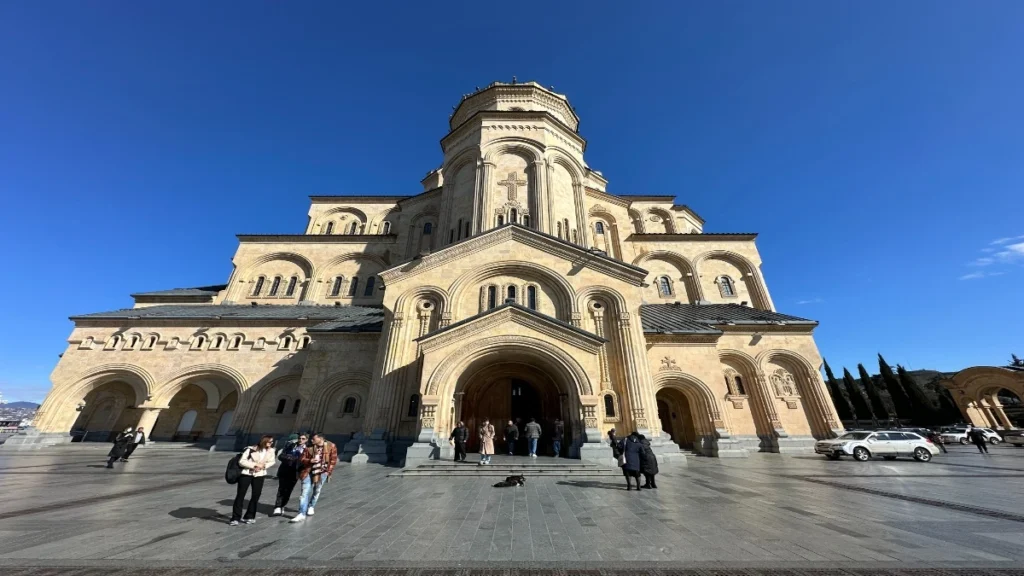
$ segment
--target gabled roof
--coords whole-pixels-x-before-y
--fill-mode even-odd
[[[216,285],[200,287],[186,288],[176,288],[167,290],[147,292],[143,292],[130,294],[132,298],[140,296],[149,297],[172,296],[214,296],[221,291],[225,289],[228,285]]]
[[[735,304],[683,304],[651,304],[641,305],[640,310],[643,329],[645,333],[658,334],[708,334],[721,333],[720,326],[748,325],[754,326],[787,325],[814,327],[818,322],[775,312],[756,309]]]
[[[148,307],[124,309],[74,316],[69,319],[76,321],[102,320],[135,321],[198,320],[211,320],[229,324],[233,321],[295,321],[301,323],[317,323],[309,329],[317,328],[321,331],[339,331],[343,327],[351,329],[358,327],[359,331],[380,331],[385,312],[380,308],[353,306],[275,305],[158,305]]]
[[[538,319],[544,322],[575,333],[590,339],[597,343],[603,343],[608,341],[597,335],[555,318],[518,304],[512,303],[505,303],[452,324],[429,333],[415,340],[422,341],[431,339],[435,336],[455,330],[463,326],[509,309],[516,310]]]
[[[497,242],[510,239],[538,247],[545,246],[549,248],[549,252],[567,258],[572,258],[575,264],[592,267],[604,273],[621,280],[628,281],[638,286],[642,284],[648,273],[646,269],[609,257],[605,253],[595,250],[589,250],[575,244],[521,225],[517,223],[509,223],[486,231],[446,246],[424,256],[418,256],[382,271],[379,275],[386,283],[405,272],[413,274],[432,269],[448,261],[451,255],[474,251],[474,243],[481,250]]]

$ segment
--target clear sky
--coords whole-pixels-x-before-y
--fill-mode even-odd
[[[594,2],[566,3],[214,2],[6,2],[0,5],[0,236],[4,252],[0,290],[0,390],[7,400],[41,401],[72,326],[68,315],[130,307],[130,292],[222,283],[229,277],[237,233],[302,233],[310,194],[415,194],[425,173],[439,165],[448,114],[462,95],[495,80],[535,80],[567,95],[578,111],[590,166],[604,173],[614,194],[674,194],[706,219],[708,232],[758,232],[765,276],[779,311],[820,320],[816,343],[833,367],[873,364],[879,350],[892,363],[945,370],[1005,363],[1012,351],[1023,355],[1024,200],[1024,3],[1020,2]]]

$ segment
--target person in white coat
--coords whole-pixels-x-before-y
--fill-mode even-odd
[[[247,447],[243,452],[239,460],[239,464],[242,469],[237,485],[236,496],[234,500],[230,525],[235,527],[241,522],[248,524],[255,524],[255,517],[267,470],[276,463],[276,457],[274,449],[274,440],[272,436],[264,435],[256,446]],[[248,506],[243,517],[243,505],[246,494],[251,486],[252,492]]]

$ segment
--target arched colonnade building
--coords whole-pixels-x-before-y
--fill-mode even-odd
[[[608,430],[645,432],[665,458],[690,450],[709,455],[742,456],[754,451],[810,451],[814,439],[835,435],[841,428],[818,371],[821,361],[813,336],[815,322],[779,313],[769,295],[753,233],[703,233],[704,221],[670,195],[617,195],[608,191],[605,177],[587,166],[575,112],[564,96],[533,83],[494,84],[464,97],[450,118],[450,131],[442,140],[443,164],[423,178],[423,192],[408,196],[313,196],[304,235],[241,235],[227,284],[134,294],[134,308],[77,316],[68,347],[52,375],[53,388],[39,412],[37,442],[65,441],[72,431],[88,431],[95,437],[127,425],[144,425],[156,439],[206,441],[233,448],[258,435],[320,429],[344,446],[345,458],[357,463],[445,456],[454,422],[537,418],[548,432],[555,417],[565,421],[566,457],[607,458],[602,441]]]

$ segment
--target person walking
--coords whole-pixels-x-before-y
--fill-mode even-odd
[[[644,435],[640,434],[639,437],[642,447],[640,469],[644,477],[646,483],[641,487],[651,489],[657,489],[655,478],[659,471],[657,459],[655,454],[652,449],[649,441]]]
[[[307,517],[315,514],[315,506],[322,493],[323,487],[329,480],[337,463],[338,457],[336,445],[331,442],[325,440],[322,433],[315,433],[312,439],[312,446],[306,448],[300,459],[299,479],[302,484],[299,513],[289,521],[295,523],[304,521]]]
[[[113,446],[108,453],[108,460],[106,468],[113,468],[114,461],[124,461],[127,450],[130,443],[134,436],[134,434],[131,427],[127,427],[123,432],[117,434],[113,442]]]
[[[635,480],[637,491],[641,490],[640,480],[641,458],[643,448],[637,432],[633,432],[622,441],[622,453],[624,457],[624,461],[622,468],[627,484],[627,491],[632,490],[631,478]]]
[[[490,464],[491,457],[494,453],[494,446],[495,430],[493,425],[485,418],[479,430],[480,448],[480,460],[478,465]]]
[[[515,444],[519,436],[519,430],[512,420],[509,420],[504,433],[504,439],[506,443],[508,456],[512,456],[515,451]]]
[[[274,438],[269,435],[263,435],[257,445],[248,447],[244,450],[239,459],[239,464],[242,469],[236,487],[236,494],[233,504],[232,515],[229,525],[236,526],[241,522],[254,525],[259,502],[267,471],[271,467],[275,465]],[[243,517],[243,505],[246,494],[251,486],[252,492]]]
[[[564,434],[564,423],[558,418],[556,418],[553,427],[553,450],[555,459],[560,457],[562,441]]]
[[[968,435],[969,439],[973,442],[978,449],[979,453],[988,454],[987,440],[983,429],[977,427],[973,427],[969,430]]]
[[[535,419],[531,417],[525,428],[525,434],[528,442],[529,454],[531,458],[537,458],[537,448],[538,442],[542,434],[542,429]]]
[[[449,439],[454,444],[454,461],[457,462],[466,460],[466,443],[468,440],[469,431],[463,421],[459,421],[457,426],[452,432]]]
[[[613,453],[613,458],[618,459],[621,454],[621,441],[616,438],[616,431],[614,427],[608,431],[608,441]]]
[[[279,453],[277,458],[280,463],[277,471],[278,485],[274,509],[271,516],[279,516],[283,513],[298,480],[301,457],[305,449],[309,436],[304,433],[300,435],[291,434],[285,446]]]
[[[127,462],[130,457],[139,445],[145,445],[146,441],[145,435],[143,427],[138,427],[131,436],[131,439],[128,444],[124,455],[121,459],[122,462]]]
[[[949,453],[945,447],[940,434],[934,430],[929,430],[927,434],[927,439],[934,444],[944,453]]]

